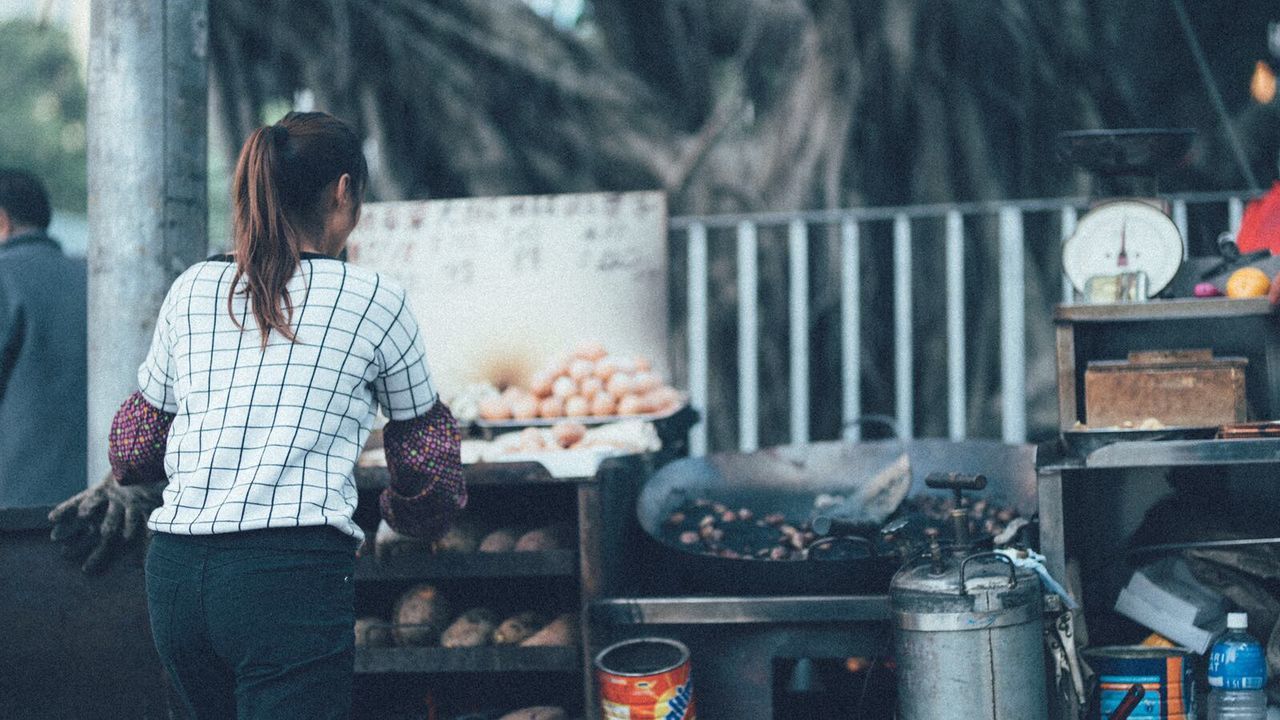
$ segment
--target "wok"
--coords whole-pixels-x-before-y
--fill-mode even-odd
[[[673,512],[694,499],[704,498],[733,507],[748,507],[758,512],[781,512],[794,519],[812,518],[818,494],[857,495],[869,479],[905,453],[910,463],[910,496],[947,493],[926,488],[925,477],[934,471],[986,475],[989,486],[980,496],[1015,509],[1026,518],[1036,513],[1035,448],[1030,445],[1007,445],[991,441],[893,440],[859,443],[832,441],[774,448],[751,453],[728,453],[678,460],[663,467],[645,482],[635,503],[639,525],[652,540],[651,552],[659,554],[652,566],[660,568],[667,585],[693,594],[750,595],[808,594],[872,594],[885,592],[899,562],[896,556],[863,556],[844,559],[772,560],[727,558],[702,554],[664,540],[662,527]]]

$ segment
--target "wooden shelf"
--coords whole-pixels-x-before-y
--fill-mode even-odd
[[[516,647],[449,648],[433,647],[356,648],[355,669],[356,674],[407,673],[421,674],[501,672],[582,672],[580,652],[576,647]]]
[[[578,570],[577,552],[571,550],[554,550],[550,551],[494,553],[442,553],[433,555],[393,557],[381,563],[375,557],[363,556],[357,560],[355,574],[356,581],[395,581],[449,578],[506,577],[576,577]]]
[[[1276,311],[1269,303],[1266,297],[1237,299],[1219,298],[1182,298],[1134,303],[1094,304],[1067,304],[1056,306],[1054,313],[1055,321],[1084,322],[1149,321],[1246,317],[1271,315]]]

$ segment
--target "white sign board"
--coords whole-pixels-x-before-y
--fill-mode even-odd
[[[524,383],[538,369],[583,341],[601,342],[611,353],[648,356],[656,369],[668,375],[667,309],[666,198],[659,191],[368,203],[348,243],[348,261],[376,270],[406,288],[413,312],[421,326],[436,385],[446,397],[473,382]]]

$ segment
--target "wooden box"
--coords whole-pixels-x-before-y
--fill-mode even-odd
[[[1211,350],[1196,350],[1131,352],[1125,361],[1089,361],[1085,373],[1085,422],[1089,428],[1150,426],[1152,419],[1167,427],[1220,425],[1248,420],[1245,387],[1246,359],[1237,357],[1214,358]]]

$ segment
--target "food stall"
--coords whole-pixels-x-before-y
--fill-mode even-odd
[[[640,193],[375,204],[367,208],[350,245],[350,260],[377,269],[404,285],[427,338],[435,382],[467,427],[463,450],[472,504],[441,541],[425,546],[379,528],[372,501],[362,505],[370,539],[357,573],[357,706],[360,717],[504,717],[601,717],[601,705],[622,712],[609,688],[635,675],[611,663],[619,643],[652,637],[695,677],[692,691],[678,679],[658,704],[711,717],[805,717],[846,701],[849,712],[871,716],[891,711],[898,699],[891,665],[894,607],[889,584],[899,567],[932,546],[938,565],[959,574],[959,587],[1003,586],[1012,557],[991,553],[994,546],[1035,545],[1034,448],[979,441],[835,442],[687,459],[687,432],[697,416],[670,379],[667,339],[665,209],[661,194]],[[1013,571],[1035,603],[1016,609],[1017,623],[988,612],[997,625],[1034,625],[1033,643],[1013,643],[1039,658],[1042,605],[1035,576]],[[361,459],[358,480],[369,501],[387,481],[376,440]],[[844,699],[813,694],[823,676],[831,687],[861,689]]]

